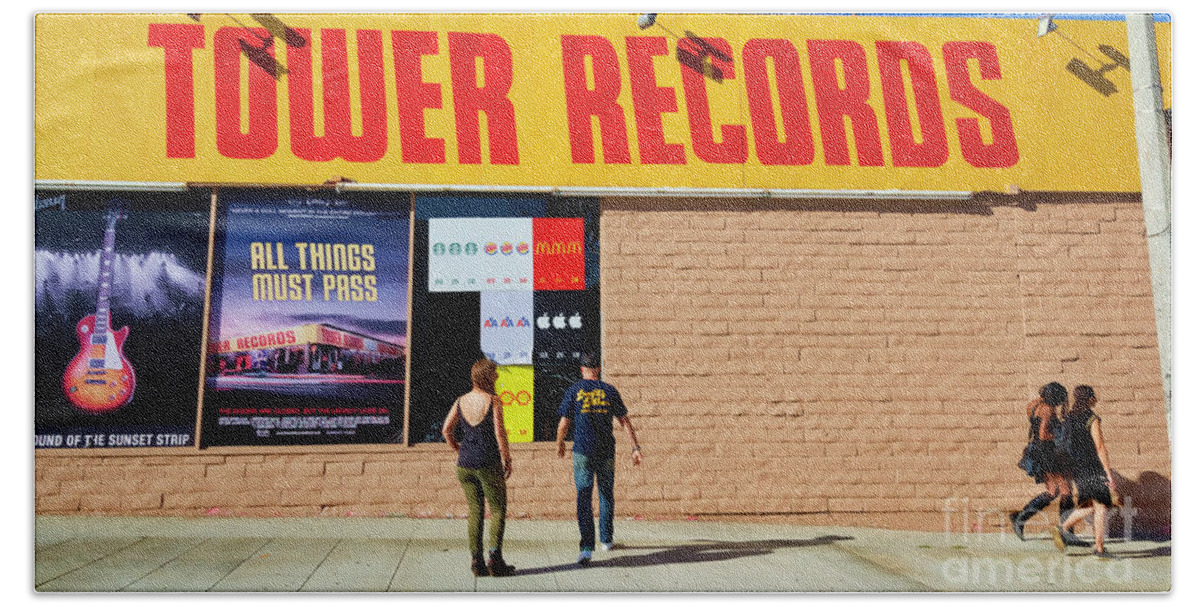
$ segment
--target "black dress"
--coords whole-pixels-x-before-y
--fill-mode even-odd
[[[1109,507],[1113,506],[1107,475],[1098,455],[1096,446],[1089,430],[1093,420],[1098,422],[1100,418],[1091,410],[1080,413],[1071,413],[1064,422],[1068,427],[1068,446],[1072,461],[1072,472],[1078,493],[1077,502],[1080,506],[1087,506],[1088,501],[1094,501]]]

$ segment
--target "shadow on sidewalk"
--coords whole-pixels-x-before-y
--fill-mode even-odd
[[[1111,541],[1107,543],[1109,546],[1109,552],[1118,559],[1137,559],[1159,557],[1166,557],[1172,555],[1172,546],[1163,546],[1145,549],[1128,551],[1115,550],[1110,547],[1114,544]]]
[[[1172,547],[1169,541],[1152,541],[1160,543],[1160,546],[1150,548],[1123,550],[1123,546],[1133,541],[1129,539],[1115,538],[1108,538],[1105,543],[1109,553],[1116,559],[1137,559],[1161,557],[1170,557],[1172,553]],[[1093,536],[1083,536],[1079,545],[1070,545],[1076,547],[1076,551],[1066,553],[1070,556],[1088,555],[1085,553],[1077,553],[1080,547],[1090,550],[1093,546]]]
[[[703,540],[681,545],[621,545],[619,550],[636,550],[657,549],[658,551],[642,555],[623,555],[592,562],[586,566],[573,563],[544,567],[517,570],[516,575],[553,573],[586,568],[615,568],[638,567],[667,564],[680,564],[722,561],[770,554],[777,549],[812,547],[831,544],[837,541],[854,540],[853,536],[827,535],[811,539],[766,540],[758,541],[709,541]]]

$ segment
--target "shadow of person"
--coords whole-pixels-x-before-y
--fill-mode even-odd
[[[581,565],[575,563],[544,567],[518,570],[517,575],[550,573],[567,571],[583,568],[626,568],[670,564],[703,563],[766,555],[778,549],[811,547],[831,544],[837,541],[854,540],[851,536],[827,535],[810,539],[780,539],[749,541],[720,541],[698,540],[679,545],[622,545],[623,550],[655,550],[651,553],[636,555],[625,554]]]
[[[1122,551],[1118,549],[1113,549],[1110,544],[1108,551],[1112,556],[1118,559],[1137,559],[1159,557],[1168,557],[1172,555],[1172,550],[1171,546],[1165,546],[1129,551]]]
[[[1126,536],[1140,540],[1171,540],[1171,505],[1172,493],[1171,480],[1154,471],[1142,471],[1135,481],[1115,472],[1116,491],[1125,506],[1135,508],[1137,513],[1131,513],[1129,519],[1133,530],[1125,531],[1126,521],[1120,508],[1116,508],[1110,524],[1109,537]]]

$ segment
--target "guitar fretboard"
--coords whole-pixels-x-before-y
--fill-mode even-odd
[[[113,267],[115,239],[115,228],[119,212],[110,212],[104,239],[104,244],[101,255],[99,269],[99,290],[95,326],[92,338],[92,344],[106,344],[106,332],[110,326],[109,321],[109,305]]]

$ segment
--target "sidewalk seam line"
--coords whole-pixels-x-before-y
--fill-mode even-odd
[[[35,591],[39,588],[49,583],[59,579],[69,574],[73,573],[90,566],[125,549],[141,542],[148,537],[138,537],[138,540],[122,546],[87,563],[48,579],[40,584],[35,584]]]
[[[410,538],[406,538],[399,558],[394,569],[386,590],[386,592],[394,592],[395,580],[402,562],[407,553],[407,550],[411,543],[412,539]]]
[[[929,586],[922,581],[899,571],[893,568],[872,560],[858,552],[853,550],[846,545],[840,545],[834,542],[832,545],[841,551],[854,558],[860,561],[868,564],[890,574],[911,582],[921,588],[917,592],[928,592],[943,591],[945,590]],[[903,591],[897,590],[891,590],[892,593],[903,593]]]
[[[169,559],[132,581],[120,588],[118,591],[124,591],[133,585],[154,573],[193,549],[211,540],[206,538],[189,546],[180,553]],[[178,537],[154,537],[157,538],[180,538]],[[194,538],[189,540],[195,540]]]
[[[328,559],[333,552],[346,539],[342,538],[338,538],[336,543],[331,547],[322,559],[309,574],[304,581],[295,591],[298,592],[302,592],[305,585],[311,580],[313,576]]]
[[[260,545],[244,559],[206,589],[203,592],[210,592],[230,575],[243,565],[250,561],[255,555],[275,539],[270,538],[266,538],[262,544]]]

